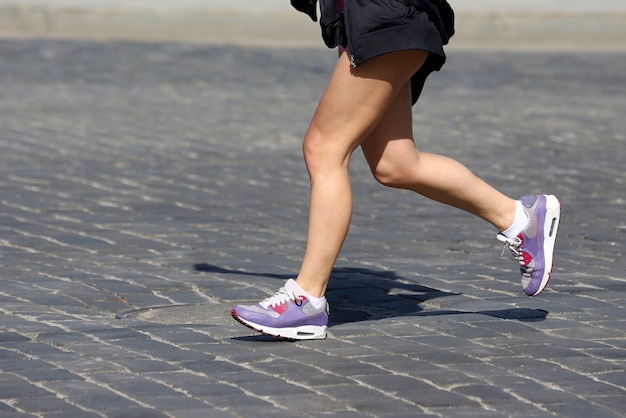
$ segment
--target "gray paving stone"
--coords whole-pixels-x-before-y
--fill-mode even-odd
[[[332,416],[334,417],[341,418],[351,418],[364,417],[369,416],[366,414],[353,411],[342,411],[338,412],[333,412]],[[311,416],[316,417],[320,417],[329,416],[327,415],[329,414],[321,412],[323,413],[312,412]],[[413,414],[414,415],[406,415],[409,416],[415,417],[417,416],[421,417],[423,416],[427,416],[421,414],[417,415]],[[403,416],[401,415],[396,415],[399,416]]]
[[[517,376],[513,377],[494,379],[499,383],[501,388],[506,389],[507,393],[513,393],[515,397],[537,405],[542,405],[554,403],[577,402],[579,401],[578,395],[567,392],[554,387],[550,388],[543,384]],[[490,383],[495,382],[490,379]]]
[[[226,396],[227,397],[244,397],[245,395],[239,387],[232,386],[227,384],[219,383],[210,383],[202,382],[202,383],[190,385],[186,390],[194,396],[197,396],[202,398]]]
[[[579,401],[577,402],[570,402],[563,404],[549,405],[548,409],[553,412],[567,416],[592,416],[602,418],[613,418],[621,415],[607,410],[601,407],[596,406],[584,401]]]
[[[466,407],[477,408],[481,405],[476,401],[460,395],[447,391],[434,389],[417,392],[407,388],[402,392],[397,395],[403,399],[406,399],[428,408],[447,407]]]
[[[206,344],[210,345],[215,344],[219,344],[219,340],[209,337],[205,334],[196,331],[192,329],[184,328],[175,328],[162,326],[160,327],[150,326],[152,327],[145,327],[135,328],[147,333],[143,335],[155,336],[166,342],[178,345],[183,345]]]
[[[41,414],[47,416],[50,414],[63,412],[74,417],[74,414],[80,415],[86,411],[82,410],[51,394],[47,396],[41,396],[25,399],[21,399],[15,403],[16,407],[23,411]]]
[[[438,416],[455,417],[475,417],[479,418],[486,417],[501,417],[502,415],[496,411],[486,409],[485,407],[479,407],[469,408],[465,406],[461,408],[440,408],[434,409],[434,412],[438,414]]]
[[[134,340],[147,340],[151,338],[144,333],[128,328],[108,328],[104,328],[89,330],[85,330],[84,334],[96,339],[100,341],[105,341],[109,342],[118,341],[125,340],[123,341]]]
[[[127,356],[120,358],[116,358],[116,363],[133,373],[165,372],[175,370],[177,370],[177,366],[171,364],[158,359],[150,359]]]
[[[12,413],[16,413],[17,411],[16,409],[3,402],[0,402],[0,412],[2,412],[4,414]]]
[[[454,388],[452,392],[475,399],[481,399],[481,402],[488,404],[513,401],[514,399],[511,395],[505,392],[500,388],[489,385],[484,384],[480,385],[468,385]]]
[[[448,351],[440,351],[438,352],[432,351],[413,354],[411,357],[416,359],[437,365],[456,365],[460,364],[477,363],[481,361],[471,357],[460,353],[456,353]]]
[[[225,375],[239,373],[244,369],[237,365],[228,362],[215,360],[211,356],[202,360],[194,361],[181,361],[180,365],[190,370],[200,373],[204,373],[208,375],[216,374]]]
[[[603,381],[608,382],[615,385],[623,388],[626,387],[626,375],[621,371],[617,372],[613,372],[604,374],[598,374],[598,378]]]
[[[84,380],[84,378],[61,368],[54,368],[47,364],[40,368],[32,367],[23,368],[18,371],[19,375],[31,382],[37,383],[61,381],[79,381]]]
[[[418,414],[424,412],[423,408],[394,399],[389,398],[378,392],[365,387],[355,386],[340,386],[329,388],[322,388],[321,391],[335,399],[340,400],[351,410],[374,415],[387,413],[391,410],[398,414]]]
[[[212,360],[213,356],[208,356],[204,354],[191,352],[175,346],[155,340],[148,339],[144,340],[135,339],[133,340],[119,340],[112,343],[124,350],[128,350],[135,353],[147,353],[164,361],[173,362],[190,362],[195,359],[195,360],[208,362]]]
[[[272,397],[277,395],[284,396],[288,396],[292,395],[296,396],[301,395],[308,396],[312,396],[313,394],[309,389],[296,385],[290,382],[286,382],[282,379],[275,378],[271,376],[267,376],[263,381],[263,384],[259,384],[255,383],[251,384],[244,382],[239,383],[241,388],[259,398]]]
[[[599,396],[595,397],[591,396],[588,399],[591,403],[612,413],[618,416],[623,415],[624,408],[626,405],[626,401],[622,394],[617,396]]]
[[[561,347],[556,344],[552,345],[548,343],[528,343],[530,344],[511,347],[507,348],[510,356],[525,356],[530,358],[553,359],[557,361],[565,357],[580,357],[582,353],[578,350]]]
[[[30,341],[30,339],[29,338],[14,332],[4,332],[0,333],[0,343],[11,342]]]
[[[298,394],[293,394],[286,393],[282,394],[275,394],[271,397],[278,402],[281,406],[293,413],[298,413],[298,411],[303,411],[308,415],[310,411],[321,412],[325,412],[328,414],[332,414],[337,411],[343,411],[345,408],[342,401],[334,401],[325,396],[312,393]]]
[[[112,416],[118,418],[129,418],[133,417],[150,418],[164,418],[168,416],[160,411],[154,409],[143,407],[131,407],[133,408],[113,409],[109,409],[104,412],[109,416]]]
[[[3,380],[0,384],[0,389],[2,393],[2,399],[27,399],[50,395],[51,393],[14,375],[10,375],[6,373],[2,373]]]
[[[212,407],[201,401],[188,396],[180,395],[182,396],[170,397],[153,397],[149,400],[149,404],[156,409],[165,413],[170,412],[174,412],[177,417],[183,411],[202,410],[207,410],[212,409]]]

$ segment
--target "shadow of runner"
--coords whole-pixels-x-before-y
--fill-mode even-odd
[[[417,284],[401,277],[392,271],[374,270],[365,268],[342,267],[333,269],[327,291],[326,297],[331,307],[329,326],[403,316],[430,316],[476,314],[507,320],[515,320],[528,322],[544,320],[549,312],[537,309],[508,307],[503,309],[476,310],[478,311],[449,309],[425,311],[419,304],[433,299],[460,295],[462,294],[442,291],[434,288]],[[236,274],[240,276],[270,277],[285,281],[294,275],[250,272],[224,268],[206,263],[194,264],[195,271],[224,274]]]

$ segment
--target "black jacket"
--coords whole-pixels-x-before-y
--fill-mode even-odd
[[[445,45],[454,33],[454,12],[446,0],[413,0],[420,5],[422,10],[426,11],[441,34]],[[313,21],[317,21],[317,0],[290,0],[292,5],[295,9],[308,15]]]
[[[291,0],[291,4],[295,9],[308,15],[313,21],[317,21],[317,0]]]

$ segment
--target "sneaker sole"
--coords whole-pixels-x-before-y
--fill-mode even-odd
[[[561,205],[557,197],[553,195],[546,195],[546,215],[543,227],[544,245],[544,258],[545,272],[538,290],[528,296],[536,296],[544,290],[550,279],[553,266],[553,255],[555,243],[560,221],[560,217]]]
[[[234,308],[231,312],[232,317],[241,324],[255,331],[282,339],[291,340],[304,340],[325,339],[327,336],[327,326],[312,326],[314,325],[295,327],[275,328],[264,326],[245,320],[238,315]]]

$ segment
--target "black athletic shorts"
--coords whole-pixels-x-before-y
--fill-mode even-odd
[[[454,12],[446,0],[346,0],[343,13],[337,11],[336,0],[320,0],[322,36],[326,45],[331,48],[339,46],[349,48],[351,64],[355,67],[370,59],[387,53],[404,50],[417,49],[428,51],[429,55],[425,63],[411,78],[412,102],[415,104],[422,90],[425,81],[430,72],[440,70],[446,58],[443,48],[454,33]]]

